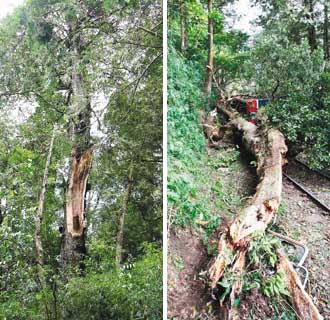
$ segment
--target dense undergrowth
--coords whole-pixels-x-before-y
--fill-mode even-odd
[[[145,253],[140,259],[124,265],[120,270],[116,269],[113,260],[109,259],[107,252],[98,244],[98,248],[94,248],[93,255],[89,256],[86,262],[87,270],[86,277],[74,277],[68,282],[63,281],[60,275],[55,275],[50,269],[48,277],[49,287],[53,289],[36,292],[37,284],[29,279],[29,272],[33,273],[33,269],[27,270],[25,286],[12,290],[10,294],[0,291],[0,319],[15,320],[74,319],[84,320],[125,319],[142,319],[159,320],[162,315],[162,251],[151,244],[145,244],[143,249]]]
[[[206,237],[210,235],[218,228],[221,215],[229,216],[233,214],[231,206],[240,204],[241,199],[233,194],[233,185],[224,187],[217,171],[221,167],[228,168],[237,160],[239,153],[236,148],[228,147],[211,155],[206,151],[206,142],[200,122],[200,112],[206,103],[202,90],[203,86],[202,69],[198,64],[187,60],[179,53],[171,47],[169,56],[168,69],[169,74],[168,87],[168,99],[169,103],[168,116],[169,165],[168,188],[169,222],[174,225],[181,226],[193,225],[194,226],[203,225]]]

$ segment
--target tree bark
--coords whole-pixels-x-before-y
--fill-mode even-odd
[[[257,163],[257,174],[259,178],[259,183],[256,189],[257,190],[250,202],[232,222],[228,227],[225,233],[221,235],[216,256],[210,265],[208,273],[212,290],[216,289],[218,282],[223,277],[225,269],[231,269],[234,274],[242,277],[245,264],[245,256],[248,250],[252,235],[257,231],[265,231],[268,225],[272,220],[276,211],[280,204],[282,188],[282,166],[285,162],[285,154],[287,150],[283,136],[277,129],[271,129],[262,131],[253,124],[240,117],[235,113],[226,109],[224,104],[219,104],[218,109],[229,117],[231,126],[242,134],[243,143],[246,149],[256,157]],[[321,318],[311,300],[301,299],[297,299],[297,295],[307,295],[301,285],[299,291],[292,291],[293,295],[293,301],[298,300],[303,304],[294,304],[297,313],[304,315],[301,319],[321,319]],[[240,293],[242,285],[242,281],[236,281],[232,287],[228,304],[228,312],[227,319],[240,319],[234,302]],[[291,286],[299,286],[297,276]],[[309,312],[305,310],[315,310],[312,317]]]
[[[56,126],[54,126],[48,153],[43,175],[42,188],[39,197],[38,207],[37,212],[35,224],[35,238],[36,260],[39,274],[39,278],[42,283],[43,281],[43,272],[44,256],[42,242],[41,237],[41,233],[42,223],[44,215],[44,208],[45,198],[49,168],[53,151],[53,147],[55,138],[56,130]]]
[[[323,36],[324,40],[324,60],[329,60],[330,58],[330,54],[329,35],[329,18],[328,13],[329,5],[326,0],[324,3],[324,32]]]
[[[314,5],[313,0],[304,0],[304,4],[305,10],[309,13],[305,16],[309,19],[307,31],[307,35],[310,48],[312,52],[317,49],[317,44],[316,31],[315,24]]]
[[[51,139],[48,153],[44,170],[42,185],[41,191],[39,197],[38,207],[37,212],[35,224],[35,244],[36,254],[37,270],[37,274],[40,285],[40,289],[44,290],[47,288],[45,275],[44,264],[44,253],[41,236],[41,232],[42,224],[44,216],[44,211],[45,199],[49,169],[50,164],[53,151],[54,142],[56,133],[56,125],[54,125],[53,131]],[[45,306],[45,312],[48,318],[49,316],[49,312],[48,303],[45,303],[44,308]]]
[[[185,3],[184,1],[181,5],[180,11],[181,15],[180,28],[181,26],[181,52],[184,54],[187,48],[187,44],[188,38],[187,39],[186,21]]]
[[[73,125],[71,135],[73,145],[71,153],[72,158],[71,163],[70,176],[66,193],[66,201],[64,229],[61,253],[61,260],[64,267],[69,265],[84,268],[83,260],[86,253],[85,240],[85,199],[86,189],[92,162],[92,149],[90,133],[91,120],[91,111],[90,98],[85,87],[86,86],[81,66],[82,45],[83,41],[79,35],[75,35],[72,41],[72,108],[71,112]]]
[[[214,58],[213,45],[213,22],[211,16],[211,14],[213,6],[213,0],[208,0],[208,57],[206,69],[206,76],[205,89],[205,93],[208,97],[210,94],[212,89],[213,71],[213,62]]]
[[[132,165],[129,169],[127,184],[125,192],[123,199],[123,202],[122,213],[120,217],[119,222],[117,237],[116,250],[116,264],[118,268],[120,267],[122,260],[124,233],[125,216],[127,215],[129,200],[131,193],[133,185],[133,180],[132,173],[133,175]]]

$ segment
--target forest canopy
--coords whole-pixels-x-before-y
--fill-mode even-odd
[[[267,117],[270,126],[277,127],[284,133],[289,147],[289,155],[296,155],[302,151],[305,159],[312,168],[324,169],[330,165],[330,148],[328,136],[330,127],[329,80],[329,4],[322,0],[261,1],[257,0],[250,1],[253,10],[257,15],[252,23],[258,26],[257,32],[250,34],[234,28],[230,24],[230,20],[240,20],[232,6],[238,1],[192,1],[170,2],[169,10],[171,22],[169,30],[169,44],[187,60],[196,62],[203,70],[204,84],[207,95],[213,96],[209,103],[209,109],[219,96],[228,98],[234,95],[249,95],[254,97],[271,99],[271,103],[262,112]]]
[[[115,1],[29,0],[0,21],[0,172],[1,179],[0,194],[0,319],[7,319],[128,319],[139,318],[160,319],[162,312],[162,61],[162,16],[161,3],[157,1]]]

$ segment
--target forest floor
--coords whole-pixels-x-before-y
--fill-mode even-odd
[[[216,305],[208,291],[204,275],[208,263],[211,258],[218,235],[232,217],[248,200],[250,196],[254,194],[257,180],[254,168],[241,156],[226,167],[222,166],[211,172],[212,167],[205,165],[205,174],[210,178],[210,185],[214,185],[214,181],[221,181],[223,191],[230,193],[230,201],[231,206],[230,210],[220,210],[215,207],[213,214],[221,217],[220,226],[212,235],[205,236],[205,226],[198,223],[186,228],[174,226],[170,228],[168,243],[169,243],[168,272],[168,319],[219,319]],[[282,204],[276,222],[272,227],[278,232],[306,244],[309,250],[309,254],[304,265],[309,271],[307,290],[325,320],[330,320],[330,266],[329,262],[330,256],[330,215],[315,204],[303,193],[284,177],[283,181]],[[265,297],[253,289],[249,296],[243,297],[240,307],[242,314],[242,319],[292,319],[283,317],[277,310],[275,316],[276,303]],[[285,172],[302,184],[327,204],[330,200],[330,181],[307,169],[290,163],[285,168]],[[218,150],[207,149],[208,163],[215,161],[219,153],[226,154],[226,148]],[[215,202],[218,194],[214,188],[205,186],[203,192],[209,194],[209,200]]]

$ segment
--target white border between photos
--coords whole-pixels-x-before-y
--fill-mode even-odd
[[[163,320],[167,319],[167,1],[163,0],[163,65]]]

